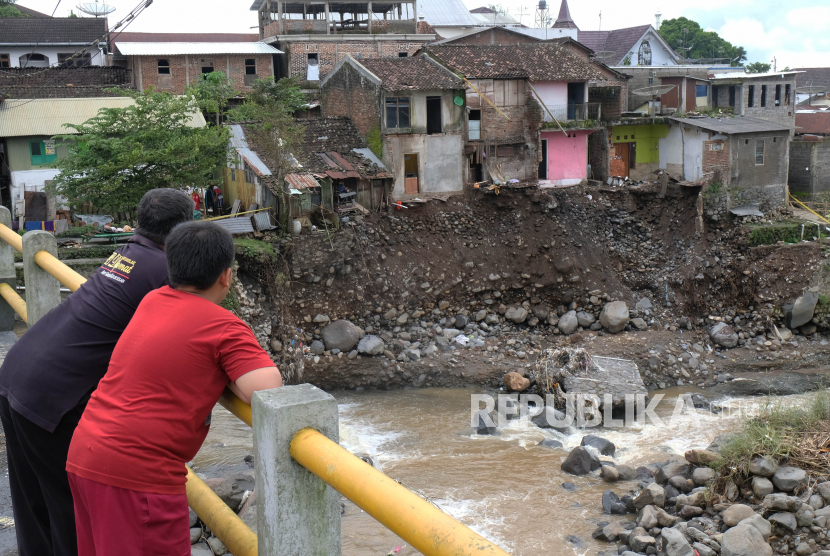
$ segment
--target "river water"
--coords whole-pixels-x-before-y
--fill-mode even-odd
[[[341,425],[341,444],[354,453],[370,453],[379,461],[384,473],[426,497],[455,518],[490,539],[515,556],[526,556],[546,553],[584,555],[610,549],[611,545],[592,540],[591,534],[602,517],[601,493],[610,486],[620,495],[636,487],[636,482],[609,485],[592,476],[576,477],[565,473],[559,468],[569,449],[580,444],[581,438],[590,431],[616,443],[615,462],[635,466],[667,460],[671,453],[682,454],[689,448],[705,448],[717,434],[736,429],[742,419],[737,413],[716,415],[706,411],[693,412],[684,407],[676,419],[670,418],[677,409],[677,396],[696,390],[687,388],[661,391],[665,396],[655,411],[664,424],[642,423],[623,429],[591,429],[566,436],[537,428],[523,420],[514,420],[496,436],[471,435],[470,420],[471,394],[482,392],[478,389],[418,389],[414,390],[342,392],[332,394],[338,399]],[[398,555],[420,554],[349,502],[342,522],[343,552],[344,556],[384,556],[399,547]],[[213,465],[239,463],[245,455],[252,453],[252,435],[250,429],[217,405],[208,439],[193,464],[202,469]],[[566,449],[552,449],[536,445],[546,437],[562,441]],[[567,491],[561,486],[564,481],[574,483],[576,491]]]

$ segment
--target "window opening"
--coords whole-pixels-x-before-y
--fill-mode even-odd
[[[765,145],[765,140],[756,140],[756,152],[755,156],[756,160],[756,165],[764,165]]]
[[[213,59],[201,59],[200,64],[201,62],[201,71],[202,75],[212,73],[214,70]]]
[[[307,81],[319,81],[319,62],[318,53],[307,53]]]
[[[404,58],[408,57],[408,52],[399,52],[397,57]]]
[[[71,68],[72,67],[82,67],[91,65],[91,54],[87,53],[76,55],[69,53],[58,53],[58,62],[61,67]]]
[[[754,105],[754,99],[755,87],[754,85],[750,85],[749,87],[748,85],[748,93],[747,106],[749,107],[753,107]]]
[[[169,61],[166,59],[158,59],[158,75],[166,75],[170,73]]]
[[[781,85],[776,85],[775,90],[775,105],[778,106],[780,105],[781,97]]]
[[[469,140],[480,140],[481,136],[480,129],[481,131],[481,110],[470,110],[469,115],[468,130]]]
[[[8,54],[0,54],[0,68],[10,68],[10,55]]]
[[[388,97],[386,100],[386,110],[387,128],[410,128],[410,101],[409,97]]]
[[[256,59],[245,59],[245,75],[256,75]]]
[[[760,106],[762,107],[766,107],[767,95],[767,85],[762,85],[761,88],[761,93]]]
[[[430,96],[426,98],[427,134],[436,134],[442,132],[441,97],[439,96]]]
[[[790,104],[790,100],[791,86],[790,84],[786,84],[785,89],[785,104],[789,106]]]

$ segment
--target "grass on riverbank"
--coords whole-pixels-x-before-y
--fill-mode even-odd
[[[771,399],[760,415],[746,422],[742,431],[733,436],[721,449],[721,459],[711,465],[721,471],[721,475],[737,473],[747,476],[750,459],[755,455],[767,456],[817,475],[827,475],[830,468],[830,391],[822,390],[803,403],[797,406],[786,405],[780,400]]]

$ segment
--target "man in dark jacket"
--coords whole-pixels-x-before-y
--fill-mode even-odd
[[[135,236],[123,247],[114,252],[85,284],[29,329],[9,351],[0,370],[0,418],[6,437],[10,484],[19,554],[23,556],[72,556],[78,553],[73,502],[65,468],[70,441],[90,396],[107,370],[111,355],[119,338],[146,294],[169,283],[163,241],[176,225],[193,219],[194,203],[184,192],[168,189],[154,189],[145,194],[138,207],[138,226]]]

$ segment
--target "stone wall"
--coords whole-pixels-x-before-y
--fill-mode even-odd
[[[790,147],[789,186],[791,191],[815,194],[830,191],[830,141],[792,141]]]
[[[321,89],[323,112],[324,117],[343,116],[351,118],[362,135],[366,137],[369,132],[373,130],[380,132],[381,118],[379,110],[381,105],[381,89],[379,85],[369,79],[350,64],[345,63],[337,74],[328,79]]]
[[[729,172],[730,154],[729,143],[728,139],[722,139],[718,140],[703,141],[702,171],[704,175],[703,178],[705,183],[720,183],[726,186],[729,186],[730,170]]]
[[[627,110],[627,83],[623,81],[616,82],[606,82],[600,87],[589,87],[589,103],[599,103],[601,106],[601,121],[618,121],[621,117],[623,112]]]
[[[90,66],[79,68],[62,68],[56,67],[34,71],[30,68],[4,68],[0,75],[0,90],[14,98],[36,99],[43,98],[70,98],[111,96],[103,90],[109,87],[133,88],[133,76],[129,68]]]
[[[351,54],[354,58],[397,58],[401,52],[411,57],[425,44],[421,41],[416,42],[387,40],[373,40],[372,36],[367,36],[365,41],[348,40],[338,41],[328,34],[325,39],[317,41],[281,41],[277,47],[286,53],[282,57],[286,77],[292,77],[297,76],[304,80],[307,76],[308,66],[308,55],[316,53],[318,57],[320,80],[332,71],[337,63],[347,54]]]
[[[759,202],[762,212],[783,207],[787,201],[787,183],[789,160],[789,141],[787,132],[760,133],[733,135],[730,140],[731,172],[728,188],[729,194],[729,209],[753,202]],[[756,164],[756,143],[759,139],[765,141],[764,164]]]

